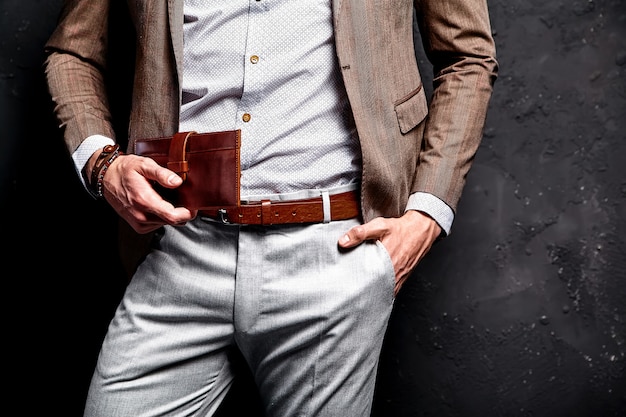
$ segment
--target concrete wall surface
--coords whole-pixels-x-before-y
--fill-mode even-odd
[[[442,417],[513,416],[626,417],[626,0],[488,0],[500,67],[483,140],[465,189],[451,235],[436,245],[397,297],[381,360],[374,412],[375,417],[436,416]],[[54,27],[62,0],[1,0],[0,5],[0,202],[3,218],[0,230],[5,238],[3,282],[9,283],[5,295],[5,342],[10,369],[8,401],[20,406],[20,415],[79,416],[102,336],[126,282],[117,253],[117,220],[111,209],[90,199],[82,189],[58,131],[42,73],[43,45]],[[221,410],[222,415],[262,415],[256,410],[243,411],[242,404],[256,404],[255,391],[249,380],[241,380]],[[428,63],[420,47],[415,52],[428,75]]]

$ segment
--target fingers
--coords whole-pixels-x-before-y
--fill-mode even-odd
[[[166,188],[174,188],[182,184],[182,179],[172,171],[160,166],[151,159],[134,155],[128,155],[119,158],[112,164],[104,179],[105,185],[105,198],[122,218],[126,220],[133,229],[140,233],[146,233],[156,229],[166,224],[177,225],[183,224],[195,217],[197,213],[183,207],[174,207],[170,202],[165,200],[151,185],[156,182]]]
[[[175,226],[183,226],[190,220],[196,217],[198,211],[193,211],[191,219],[187,219],[184,211],[183,213],[184,219],[177,222],[167,222],[162,218],[155,214],[149,213],[145,214],[142,216],[133,216],[129,215],[123,217],[127,222],[137,233],[144,234],[154,231],[167,224]],[[143,219],[140,221],[136,220],[139,217]]]

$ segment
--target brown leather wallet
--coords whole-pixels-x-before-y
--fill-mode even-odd
[[[204,133],[190,132],[181,132],[169,137],[138,139],[134,145],[134,154],[152,158],[159,164],[177,173],[183,180],[183,184],[175,189],[167,189],[155,183],[155,189],[169,201],[178,206],[183,206],[193,210],[218,207],[236,207],[240,205],[240,153],[241,139],[240,130]]]
[[[234,207],[224,207],[198,211],[200,216],[205,216],[226,224],[231,223],[235,224],[258,225],[286,224],[295,223],[319,223],[324,221],[324,206],[322,197],[288,201],[275,201],[265,200],[257,202],[244,204]],[[360,213],[359,193],[354,191],[330,195],[330,221],[343,220],[358,217]]]

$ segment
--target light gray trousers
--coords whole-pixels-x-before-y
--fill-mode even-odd
[[[369,242],[349,251],[339,250],[337,239],[359,221],[351,220],[309,225],[268,226],[264,227],[221,225],[206,219],[198,218],[182,227],[167,227],[155,239],[154,247],[131,281],[105,337],[88,395],[85,412],[86,417],[212,416],[235,378],[228,354],[234,347],[240,349],[253,374],[268,417],[364,417],[370,414],[379,354],[393,303],[394,271],[389,255],[380,242]]]

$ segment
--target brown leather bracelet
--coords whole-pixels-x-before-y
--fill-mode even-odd
[[[97,159],[91,174],[89,186],[93,195],[99,198],[103,198],[103,181],[104,175],[113,161],[119,156],[123,154],[120,150],[120,146],[117,144],[113,145],[108,145],[104,147]]]

